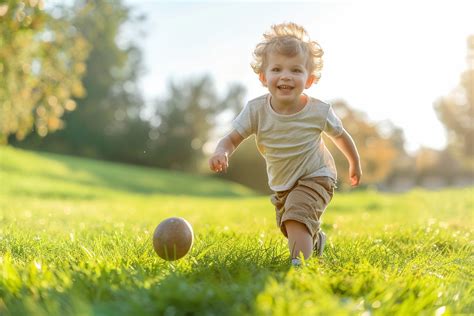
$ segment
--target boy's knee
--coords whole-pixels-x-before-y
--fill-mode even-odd
[[[289,220],[284,221],[283,224],[285,227],[287,233],[298,232],[304,231],[310,233],[309,229],[307,228],[306,224],[303,223],[296,220],[289,219]]]

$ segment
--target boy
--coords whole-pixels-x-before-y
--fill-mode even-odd
[[[299,265],[301,253],[307,260],[315,252],[321,257],[327,236],[320,230],[320,218],[333,196],[337,175],[333,158],[325,146],[321,136],[322,132],[326,133],[346,157],[349,163],[349,174],[352,187],[358,185],[362,174],[358,152],[352,138],[344,129],[340,120],[335,114],[331,106],[317,99],[308,96],[302,92],[320,79],[323,51],[316,42],[310,41],[304,28],[293,23],[273,25],[271,31],[264,34],[264,40],[256,46],[252,67],[263,85],[268,88],[269,93],[248,102],[242,111],[232,123],[233,130],[220,140],[213,155],[209,158],[209,167],[216,172],[226,172],[229,157],[242,141],[254,133],[258,149],[266,161],[269,186],[275,192],[271,199],[275,206],[277,223],[283,233],[287,238],[293,265]]]

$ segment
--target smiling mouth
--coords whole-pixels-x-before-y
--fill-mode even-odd
[[[292,86],[284,85],[280,85],[276,87],[278,87],[278,89],[282,89],[287,90],[293,89],[293,88]]]

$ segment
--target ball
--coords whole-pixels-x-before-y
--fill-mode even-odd
[[[192,227],[189,222],[182,218],[178,217],[172,217],[162,221],[156,228],[153,235],[153,247],[158,256],[166,260],[171,261],[179,259],[186,255],[192,247],[194,237]]]

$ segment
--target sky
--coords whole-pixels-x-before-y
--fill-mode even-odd
[[[371,121],[389,120],[404,130],[407,150],[413,152],[422,146],[440,149],[446,145],[445,132],[434,111],[433,104],[437,99],[448,94],[458,85],[461,73],[467,69],[467,36],[474,33],[474,0],[390,1],[301,1],[297,2],[269,1],[250,2],[224,1],[219,2],[127,0],[128,5],[147,15],[144,25],[146,35],[135,40],[143,50],[143,62],[145,73],[140,81],[140,86],[147,100],[166,97],[169,81],[178,82],[207,74],[211,75],[219,92],[223,94],[231,83],[240,83],[247,89],[246,102],[267,92],[250,67],[253,49],[271,25],[291,21],[304,26],[312,39],[318,41],[324,51],[324,66],[320,82],[309,89],[305,93],[330,103],[334,100],[345,100],[352,108],[365,113]]]

